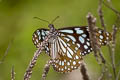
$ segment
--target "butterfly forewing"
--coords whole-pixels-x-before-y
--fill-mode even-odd
[[[46,37],[49,32],[49,30],[47,29],[38,29],[33,33],[32,40],[33,42],[37,49],[41,43],[45,38],[45,35]],[[47,45],[46,43],[45,50],[48,54],[49,52],[50,51],[48,47],[49,46],[49,42]]]
[[[76,53],[79,48],[80,52],[79,55],[84,55],[91,52],[92,50],[91,46],[90,45],[90,41],[87,27],[83,26],[85,27],[74,26],[76,27],[71,27],[59,29],[60,37],[60,39],[61,37],[63,41],[66,41],[64,42],[70,46],[72,51],[75,53]]]

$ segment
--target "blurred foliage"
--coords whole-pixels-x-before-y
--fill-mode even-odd
[[[10,41],[13,40],[7,55],[5,58],[4,62],[0,65],[0,80],[10,80],[11,73],[11,69],[14,64],[14,66],[16,74],[15,76],[16,80],[22,80],[25,72],[30,60],[32,59],[33,53],[34,53],[36,49],[32,42],[32,35],[35,30],[42,27],[47,28],[48,24],[44,22],[37,20],[33,19],[33,17],[39,17],[46,20],[51,21],[57,16],[61,16],[60,17],[54,24],[56,28],[60,28],[62,26],[68,26],[83,25],[87,25],[87,23],[86,16],[88,12],[90,12],[95,16],[97,17],[97,26],[101,27],[100,26],[99,18],[97,12],[98,4],[98,0],[0,0],[0,60],[1,60],[7,48]],[[91,79],[94,80],[100,75],[101,69],[97,63],[93,55],[94,54],[90,54],[86,56],[85,55],[85,60]],[[44,65],[49,58],[49,56],[43,53],[44,54],[41,54],[38,61],[37,60],[37,64],[33,70],[32,80],[39,80],[41,77]],[[105,20],[105,22],[107,26],[108,31],[112,32],[112,25],[115,23],[116,19],[116,15],[109,9],[104,6],[103,7],[104,14]],[[50,72],[48,74],[47,80],[64,80],[65,75],[55,72],[51,66]],[[120,48],[120,44],[117,44],[115,58],[116,56],[116,64],[120,63]],[[105,52],[104,56],[110,64],[110,60],[107,47],[102,47],[104,54]],[[119,0],[112,0],[112,2],[115,8],[120,11]],[[117,43],[120,42],[120,38],[118,34],[117,36]],[[119,34],[120,32],[117,33]]]

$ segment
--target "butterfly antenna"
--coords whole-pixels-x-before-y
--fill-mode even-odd
[[[58,16],[52,20],[51,23],[52,25],[53,23],[54,22],[60,17]]]
[[[48,23],[49,25],[50,23],[50,22],[46,20],[42,19],[38,17],[34,17],[32,18],[37,19]]]

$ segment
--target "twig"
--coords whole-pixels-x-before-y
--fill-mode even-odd
[[[103,14],[102,7],[102,1],[104,0],[99,0],[98,10],[98,14],[100,18],[101,25],[104,29],[104,31],[106,31],[106,27],[105,26]]]
[[[50,61],[47,61],[47,65],[46,63],[44,69],[42,76],[42,80],[45,80],[49,71],[51,62],[52,62],[52,60],[48,60]]]
[[[87,70],[85,66],[85,63],[82,62],[81,64],[81,68],[80,69],[83,79],[84,80],[90,80],[88,75]]]
[[[120,69],[119,69],[116,79],[117,80],[119,80],[120,74]]]
[[[95,31],[95,23],[96,19],[92,17],[94,16],[91,15],[91,13],[88,13],[87,17],[88,23],[89,34],[92,48],[93,48],[94,53],[94,57],[95,55],[97,62],[98,60],[97,50],[96,46],[93,46],[98,43],[94,42],[95,40],[96,42]],[[94,23],[93,21],[94,19]]]
[[[105,68],[101,68],[103,69],[103,71],[100,78],[98,80],[102,79],[105,73],[108,72],[107,66],[106,65],[106,61],[102,54],[102,52],[97,41],[96,34],[96,26],[95,25],[96,19],[89,13],[87,17],[88,21],[88,27],[89,33],[91,44],[92,47],[94,52],[94,57],[95,55],[96,59],[101,66],[102,64],[100,64],[98,60],[100,60],[98,59],[100,58],[103,64],[103,65]],[[98,53],[99,51],[99,57],[98,57],[97,51]]]
[[[99,76],[98,80],[103,80],[104,74],[105,76],[105,71],[104,67],[102,67],[102,71],[100,77]]]
[[[116,14],[120,19],[120,12],[118,12],[114,7],[113,9],[112,5],[110,5],[106,4],[103,0],[103,3],[106,7],[110,9],[115,13],[116,13]],[[108,1],[108,3],[109,3],[109,2]]]
[[[114,76],[115,80],[116,78],[116,73],[115,60],[115,50],[116,38],[117,28],[114,24],[113,26],[113,30],[112,37],[112,46],[108,45],[110,55],[112,67]]]
[[[5,59],[5,58],[7,55],[11,45],[13,40],[12,39],[9,43],[7,48],[0,62],[1,65],[4,61]]]
[[[107,63],[106,62],[106,60],[104,59],[102,51],[99,49],[98,53],[99,51],[99,55],[103,64]]]
[[[29,65],[24,76],[24,80],[29,80],[30,79],[32,74],[32,70],[35,65],[38,58],[41,52],[44,48],[45,44],[49,41],[47,40],[52,36],[47,36],[49,37],[45,37],[45,39],[41,44],[38,49],[39,50],[35,50],[37,51],[35,52],[33,57],[32,60],[31,60]]]
[[[12,66],[11,73],[11,80],[15,80],[15,75],[14,66]]]
[[[92,13],[88,13],[87,20],[88,20],[88,24],[89,34],[90,38],[91,46],[94,52],[94,57],[95,55],[96,59],[100,65],[99,61],[99,58],[97,53],[100,49],[97,41],[96,35],[96,31],[97,27],[96,26],[96,18],[95,18],[90,14]],[[102,55],[102,54],[101,53],[101,55]]]

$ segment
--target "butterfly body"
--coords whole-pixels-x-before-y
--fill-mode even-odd
[[[45,49],[46,53],[50,56],[53,61],[53,63],[52,64],[54,69],[59,72],[70,72],[75,69],[77,69],[80,65],[82,59],[82,55],[83,56],[93,51],[92,50],[92,49],[89,36],[89,31],[87,26],[81,26],[83,27],[77,26],[73,26],[75,27],[68,27],[55,30],[57,32],[56,35],[52,35],[54,36],[50,38],[48,43],[46,44]],[[49,32],[49,30],[47,29],[37,29],[33,34],[33,41],[34,45],[38,48],[38,44],[39,46],[44,39],[46,35],[47,36]],[[95,33],[97,38],[97,41],[100,46],[107,44],[107,42],[111,40],[111,34],[107,32],[105,32],[101,29],[97,29]]]

